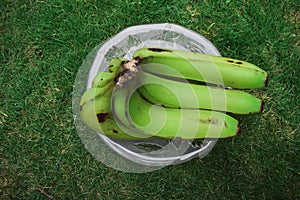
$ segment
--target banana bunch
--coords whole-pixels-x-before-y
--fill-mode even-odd
[[[109,137],[129,140],[159,137],[168,139],[179,138],[183,139],[224,138],[235,136],[239,130],[239,122],[231,114],[246,115],[263,112],[263,101],[248,93],[243,89],[256,89],[265,87],[268,79],[267,72],[250,63],[234,59],[191,52],[170,49],[145,47],[138,50],[134,53],[132,60],[126,60],[122,58],[112,59],[109,65],[108,72],[99,72],[92,81],[92,87],[83,94],[80,104],[81,118],[90,128]]]

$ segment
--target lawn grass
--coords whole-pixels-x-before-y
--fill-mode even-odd
[[[299,1],[243,1],[215,1],[211,0],[201,1],[146,1],[138,0],[134,1],[56,0],[35,1],[29,0],[2,0],[0,4],[0,134],[1,145],[0,160],[0,199],[233,199],[300,199],[300,163],[299,108],[300,58]],[[211,153],[202,160],[196,159],[181,165],[171,166],[150,173],[140,174],[133,174],[117,171],[107,167],[93,158],[83,146],[73,125],[72,110],[72,90],[77,71],[85,57],[95,46],[129,26],[150,23],[175,23],[196,31],[211,40],[223,55],[249,61],[260,66],[271,74],[268,88],[257,93],[266,101],[264,114],[241,118],[242,131],[237,137],[219,141]]]

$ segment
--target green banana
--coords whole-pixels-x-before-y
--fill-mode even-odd
[[[250,63],[230,58],[223,57],[184,51],[160,48],[154,48],[146,47],[138,50],[133,54],[133,58],[139,63],[140,67],[145,71],[160,75],[175,77],[204,82],[207,83],[220,85],[240,89],[262,88],[267,84],[268,76],[267,72],[256,66]]]
[[[263,103],[260,99],[255,97],[248,93],[242,91],[226,89],[209,86],[199,85],[186,82],[177,81],[165,78],[149,73],[141,71],[138,77],[141,86],[138,90],[140,94],[154,104],[162,105],[166,107],[181,108],[196,108],[212,110],[223,111],[238,114],[245,114],[258,113],[262,111],[263,107]]]
[[[239,122],[235,119],[225,113],[205,110],[191,109],[184,109],[164,108],[160,106],[151,104],[151,103],[141,97],[139,93],[129,88],[120,88],[113,93],[112,109],[114,116],[127,125],[127,126],[139,131],[138,134],[152,135],[153,136],[169,139],[177,138],[186,139],[220,138],[225,138],[235,136],[239,130]]]
[[[178,138],[185,139],[224,138],[235,136],[239,130],[239,121],[225,113],[248,114],[262,112],[263,102],[259,99],[243,91],[227,89],[226,88],[242,89],[261,88],[267,84],[268,73],[251,63],[234,59],[176,50],[149,47],[137,50],[130,61],[123,58],[114,59],[110,62],[108,71],[98,73],[92,81],[92,87],[85,92],[80,101],[81,118],[89,127],[109,137],[128,140],[143,139],[157,137],[168,139]]]

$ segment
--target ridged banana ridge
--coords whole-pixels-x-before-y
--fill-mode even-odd
[[[130,140],[158,137],[168,139],[179,138],[183,139],[224,138],[235,136],[239,131],[239,122],[230,114],[239,114],[246,115],[263,112],[263,101],[241,89],[251,89],[262,88],[266,86],[268,75],[264,70],[250,63],[234,59],[176,50],[149,47],[137,50],[130,61],[120,58],[112,59],[108,67],[108,71],[98,73],[92,81],[92,87],[83,94],[80,104],[80,116],[84,123],[90,128],[111,138]]]

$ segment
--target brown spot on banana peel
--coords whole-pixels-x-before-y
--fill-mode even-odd
[[[172,52],[172,51],[168,49],[154,48],[148,48],[149,51],[156,52]]]
[[[112,129],[113,133],[118,134],[119,133],[116,129]]]
[[[211,124],[218,124],[219,121],[216,119],[210,119],[207,121]]]
[[[224,121],[224,125],[227,129],[228,127],[228,125],[226,121]]]
[[[232,63],[233,63],[240,65],[244,63],[242,61],[238,61],[234,62],[234,60],[230,60],[232,59],[228,60],[227,61],[227,62]]]
[[[205,119],[199,119],[200,122],[203,123],[218,124],[219,121],[216,119],[212,119],[208,118],[207,120]]]
[[[121,87],[126,83],[134,78],[139,71],[139,67],[140,59],[134,58],[132,60],[128,61],[122,61],[121,64],[121,69],[119,73],[118,73],[114,79],[115,86],[116,85],[117,85]]]
[[[130,61],[126,60],[121,62],[121,66],[125,65],[124,64],[129,62]]]
[[[103,123],[104,122],[109,118],[109,114],[107,113],[99,113],[98,115],[97,113],[97,118],[99,123]]]
[[[132,58],[136,60],[138,65],[141,63],[142,59],[142,57],[141,59],[139,56]]]

